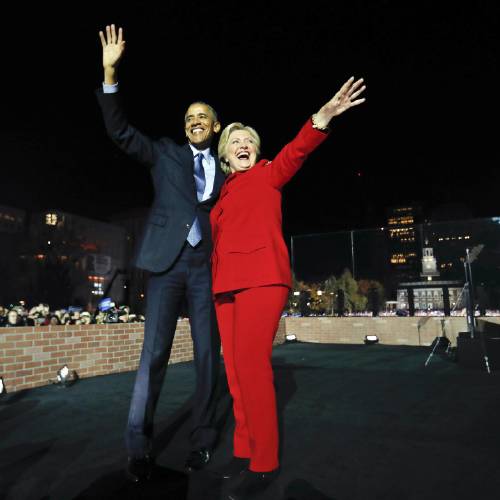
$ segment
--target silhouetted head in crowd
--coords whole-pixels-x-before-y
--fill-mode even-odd
[[[61,313],[60,321],[62,325],[69,324],[70,324],[71,320],[71,317],[69,313],[65,311]]]
[[[57,315],[54,314],[50,316],[49,321],[49,325],[60,325],[61,323]]]
[[[89,312],[84,311],[84,312],[81,313],[80,318],[81,324],[86,325],[91,324],[91,316]]]
[[[81,315],[79,311],[74,311],[71,315],[71,324],[81,324]]]
[[[129,320],[129,316],[130,310],[128,306],[122,305],[119,309],[117,313],[119,322],[127,323]]]
[[[19,315],[17,310],[13,308],[8,311],[7,316],[7,324],[5,325],[13,327],[19,325]]]

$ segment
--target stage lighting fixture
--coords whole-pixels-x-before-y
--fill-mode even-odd
[[[74,370],[70,370],[67,365],[65,365],[57,371],[57,377],[52,383],[67,387],[75,383],[78,378],[77,374]]]
[[[292,343],[297,342],[297,338],[296,335],[292,334],[288,334],[287,336],[286,334],[286,342],[288,343]]]
[[[379,342],[379,338],[375,335],[366,335],[365,338],[365,344],[375,344]]]
[[[60,382],[65,383],[69,376],[69,369],[67,365],[64,365],[57,373],[57,381]]]
[[[3,379],[3,377],[0,377],[0,397],[7,393]]]

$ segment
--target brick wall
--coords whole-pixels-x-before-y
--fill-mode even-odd
[[[56,377],[58,369],[66,363],[70,369],[75,370],[81,378],[104,374],[135,370],[137,367],[143,341],[143,324],[84,325],[8,328],[1,328],[0,333],[0,376],[3,376],[6,387],[9,392],[44,385]],[[172,352],[171,362],[187,361],[192,359],[192,345],[188,321],[179,321]]]
[[[45,385],[55,378],[59,368],[66,364],[82,378],[137,369],[143,338],[143,324],[108,325],[28,327],[0,329],[0,373],[9,392]],[[445,334],[455,346],[459,331],[466,331],[466,319],[459,317],[446,318],[434,317],[390,317],[378,318],[364,317],[354,318],[314,317],[300,318],[288,317],[281,320],[274,345],[284,343],[286,334],[295,334],[299,341],[330,343],[363,343],[366,334],[376,334],[383,344],[429,346],[435,337]],[[193,349],[188,320],[179,320],[169,363],[188,361],[193,359]],[[500,322],[500,318],[493,318],[489,321]]]
[[[57,376],[57,370],[65,364],[72,370],[76,370],[80,378],[136,370],[138,365],[143,339],[143,324],[129,324],[87,325],[5,328],[0,329],[0,373],[9,392],[45,385]],[[193,360],[193,347],[188,320],[179,320],[175,336],[169,364]],[[285,342],[285,322],[281,321],[274,345]]]
[[[380,344],[426,346],[431,344],[435,337],[444,335],[449,338],[453,346],[456,346],[456,339],[460,331],[466,331],[466,319],[462,317],[361,317],[348,317],[344,318],[330,317],[286,317],[285,321],[287,334],[296,334],[298,341],[325,343],[347,343],[351,344],[364,343],[365,336],[371,334],[378,335]]]
[[[286,323],[284,318],[282,318],[279,325],[273,345],[277,345],[282,344],[285,342],[286,332]]]

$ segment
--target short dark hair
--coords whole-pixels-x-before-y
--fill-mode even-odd
[[[204,101],[198,100],[194,101],[188,106],[188,110],[192,105],[199,104],[201,104],[205,106],[209,109],[212,114],[214,121],[218,121],[218,117],[217,113],[213,107],[209,104]]]

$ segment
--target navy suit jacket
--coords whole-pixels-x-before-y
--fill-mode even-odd
[[[211,195],[206,201],[198,202],[194,177],[194,158],[189,144],[179,145],[167,137],[155,140],[143,134],[130,124],[123,109],[119,93],[105,94],[100,88],[96,93],[103,115],[107,133],[119,148],[139,162],[150,167],[154,186],[155,196],[142,237],[136,249],[134,263],[137,267],[154,272],[163,272],[170,268],[181,251],[196,215],[199,219],[208,260],[212,250],[211,232],[209,216],[210,210],[217,200],[220,189],[225,179],[217,156],[214,154],[216,165],[214,187]]]

